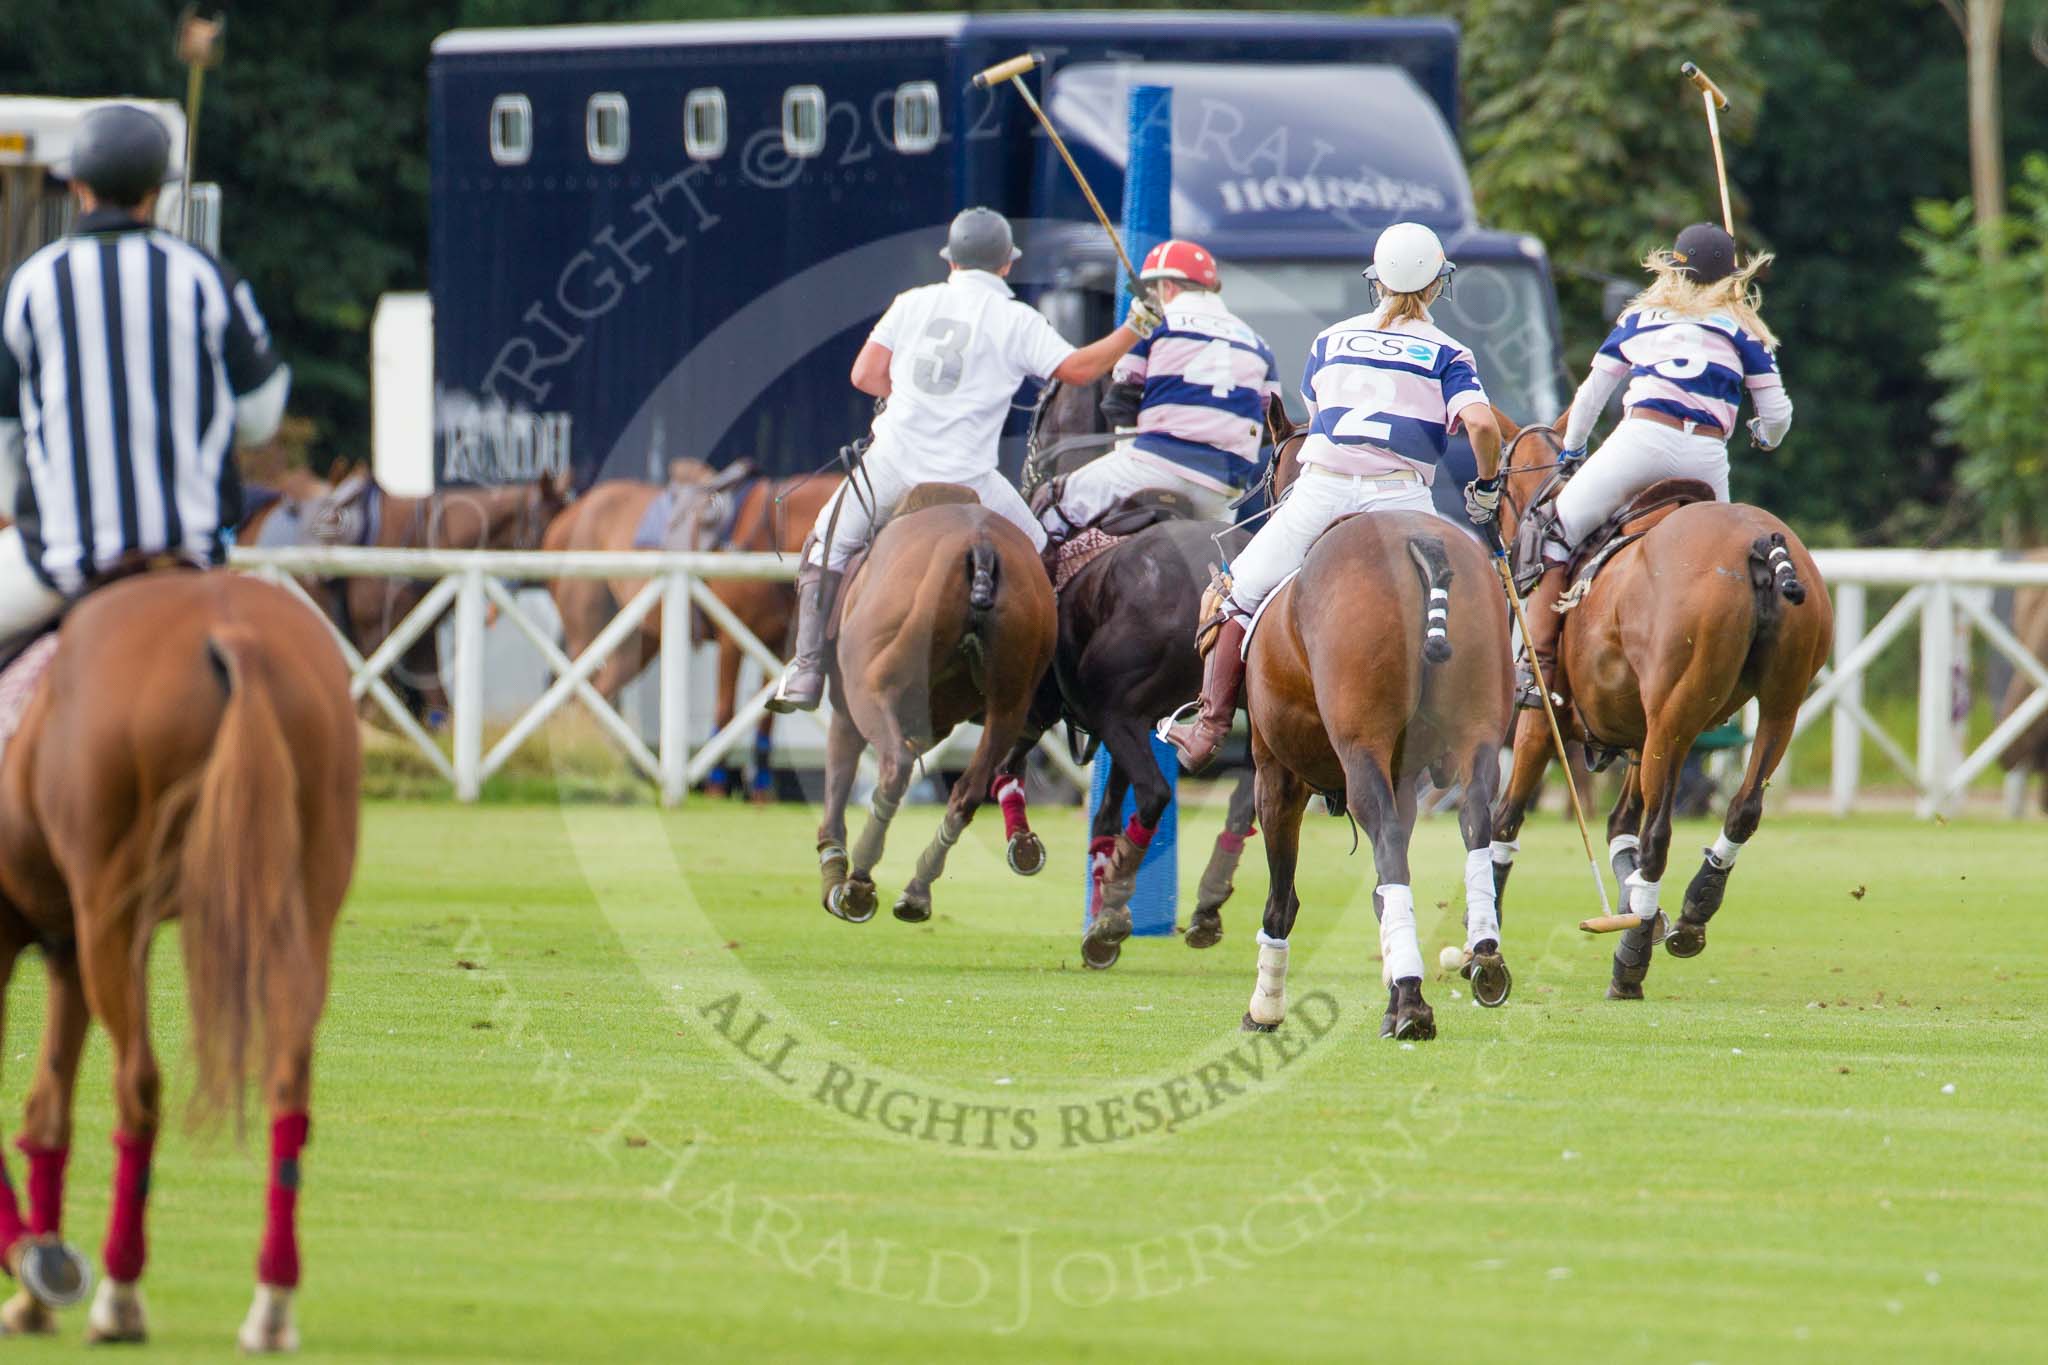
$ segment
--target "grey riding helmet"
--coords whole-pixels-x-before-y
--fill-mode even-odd
[[[80,121],[73,143],[68,178],[91,189],[100,198],[123,207],[135,205],[166,182],[172,148],[170,132],[161,120],[142,108],[125,104],[106,104],[90,110]]]
[[[939,253],[943,259],[959,268],[995,272],[1019,258],[1022,252],[1014,245],[1011,226],[1003,215],[985,207],[972,207],[955,216],[949,229],[947,246]]]

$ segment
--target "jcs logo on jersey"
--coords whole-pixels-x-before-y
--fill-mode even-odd
[[[1336,353],[1364,358],[1410,363],[1425,369],[1434,369],[1441,352],[1440,345],[1410,336],[1380,332],[1348,332],[1337,338]]]

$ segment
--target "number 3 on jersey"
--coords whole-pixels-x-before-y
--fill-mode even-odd
[[[1340,441],[1392,441],[1392,425],[1378,418],[1394,399],[1395,386],[1391,377],[1376,369],[1357,364],[1333,364],[1325,366],[1315,377],[1318,406],[1341,407],[1347,409],[1331,428],[1331,436]]]
[[[1183,372],[1183,377],[1191,384],[1207,386],[1214,397],[1227,399],[1237,387],[1232,347],[1228,341],[1217,339],[1206,343]]]
[[[944,395],[955,391],[962,377],[964,351],[972,336],[972,326],[958,319],[934,318],[927,327],[923,343],[915,359],[913,378],[918,388],[934,395]]]

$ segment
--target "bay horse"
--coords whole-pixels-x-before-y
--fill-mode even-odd
[[[1461,969],[1483,1006],[1504,1003],[1512,981],[1503,956],[1489,852],[1499,753],[1513,713],[1508,609],[1480,541],[1438,517],[1406,511],[1370,511],[1340,520],[1314,542],[1299,573],[1268,598],[1248,642],[1246,692],[1260,823],[1264,825],[1270,882],[1260,941],[1258,981],[1241,1025],[1246,1031],[1272,1031],[1285,1020],[1288,939],[1300,908],[1295,879],[1301,820],[1311,793],[1341,802],[1371,839],[1377,884],[1373,892],[1388,1000],[1380,1036],[1417,1041],[1435,1038],[1434,1012],[1424,999],[1408,856],[1421,776],[1428,771],[1440,787],[1460,786],[1459,821],[1465,844],[1466,956]]]
[[[778,480],[756,479],[742,488],[726,540],[712,549],[798,553],[818,513],[839,485],[837,477],[821,473]],[[551,550],[629,550],[651,503],[664,490],[655,484],[634,480],[601,481],[560,513],[548,528],[542,547]],[[644,585],[644,580],[558,579],[550,587],[563,626],[566,653],[577,657]],[[776,580],[706,580],[712,592],[765,644],[780,650],[796,613],[794,585]],[[610,702],[656,658],[660,647],[660,613],[649,613],[633,637],[622,643],[592,676],[595,689]],[[718,631],[718,669],[713,731],[721,731],[736,715],[743,650]],[[771,738],[774,716],[765,714],[756,733],[751,793],[756,800],[768,800],[772,790]],[[744,779],[721,763],[706,787],[721,795]],[[695,639],[713,638],[712,626],[695,612]]]
[[[1599,750],[1627,752],[1631,761],[1607,827],[1611,865],[1641,922],[1625,928],[1614,955],[1609,999],[1640,999],[1653,948],[1660,939],[1673,956],[1687,958],[1704,951],[1708,921],[1719,911],[1736,855],[1760,824],[1765,787],[1789,745],[1801,702],[1832,647],[1832,605],[1814,562],[1798,536],[1776,516],[1747,504],[1701,501],[1660,506],[1626,527],[1642,535],[1613,554],[1566,616],[1558,644],[1554,691],[1566,699],[1558,715],[1567,732]],[[1673,800],[1685,760],[1697,736],[1733,717],[1753,697],[1760,712],[1745,774],[1726,811],[1721,834],[1685,890],[1679,919],[1670,923],[1657,904],[1668,863]],[[1503,893],[1524,815],[1550,757],[1552,743],[1544,716],[1525,712],[1516,733],[1513,769],[1495,826],[1496,877]],[[1506,482],[1500,509],[1508,536],[1535,505],[1556,459],[1551,446],[1503,422]],[[1662,501],[1654,486],[1637,505]]]
[[[82,1297],[88,1277],[82,1257],[61,1240],[60,1221],[76,1076],[88,1027],[97,1018],[111,1037],[116,1114],[114,1188],[102,1279],[89,1316],[89,1341],[141,1341],[147,1325],[138,1285],[145,1261],[144,1214],[160,1117],[160,1072],[149,1038],[147,969],[151,936],[166,922],[180,919],[190,1024],[198,1065],[197,1112],[241,1116],[246,1073],[254,1068],[271,1120],[268,1210],[254,1302],[238,1338],[245,1351],[291,1350],[297,1345],[291,1302],[300,1272],[295,1225],[300,1156],[307,1139],[313,1037],[326,994],[333,929],[355,865],[360,779],[359,739],[346,668],[324,624],[282,588],[226,572],[161,572],[109,584],[71,610],[53,639],[48,671],[0,760],[0,993],[25,947],[40,946],[47,976],[47,1019],[18,1144],[28,1160],[26,1220],[0,1168],[0,1251],[22,1287],[0,1312],[9,1332],[53,1332],[55,1310]]]
[[[874,540],[865,560],[850,569],[840,600],[828,671],[833,711],[828,733],[826,794],[818,838],[822,901],[829,914],[856,924],[873,918],[878,900],[872,873],[918,760],[962,722],[978,721],[984,729],[965,771],[953,784],[939,829],[892,909],[898,919],[918,923],[931,915],[931,887],[1026,726],[1032,702],[1054,653],[1057,625],[1053,593],[1030,538],[957,485],[925,484],[914,487]],[[1020,783],[1003,791],[1010,866],[1024,876],[1042,870],[1045,850],[1024,820]],[[849,854],[845,812],[861,752],[872,744],[880,771],[865,827]]]

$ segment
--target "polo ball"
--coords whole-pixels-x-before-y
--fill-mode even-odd
[[[1447,946],[1442,949],[1439,958],[1440,968],[1447,973],[1455,972],[1461,968],[1464,962],[1464,950],[1455,946]]]

